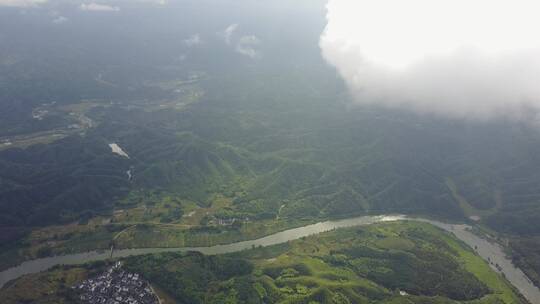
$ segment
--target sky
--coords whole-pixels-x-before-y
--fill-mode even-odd
[[[319,41],[323,56],[343,77],[357,103],[381,105],[385,107],[410,109],[417,112],[456,118],[485,120],[500,117],[537,120],[540,107],[540,21],[540,2],[536,0],[451,0],[329,0],[327,7],[327,26]]]

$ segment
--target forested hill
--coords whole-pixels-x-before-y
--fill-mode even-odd
[[[223,242],[223,229],[235,234],[244,224],[261,225],[261,230],[252,229],[254,237],[303,221],[372,213],[399,213],[428,215],[446,219],[475,220],[499,232],[528,237],[518,248],[535,248],[540,230],[540,134],[538,126],[524,122],[497,120],[472,122],[354,103],[343,80],[322,58],[319,40],[326,26],[326,1],[300,0],[296,1],[178,0],[165,7],[146,1],[126,2],[121,11],[98,12],[95,16],[65,1],[47,3],[44,9],[30,9],[24,14],[14,7],[0,10],[0,41],[0,48],[0,253],[18,255],[22,249],[26,258],[53,253],[87,249],[91,246],[107,247],[112,239],[130,246],[150,245],[130,237],[131,227],[179,229],[169,235],[204,231]],[[52,12],[63,12],[70,23],[52,23]],[[109,144],[117,143],[130,158],[112,152]],[[182,237],[164,245],[185,244]]]
[[[281,205],[286,204],[282,215],[288,217],[327,217],[374,212],[399,212],[457,218],[479,215],[495,228],[524,233],[540,231],[536,206],[538,173],[534,169],[538,164],[539,137],[535,129],[509,123],[467,124],[369,108],[349,108],[343,95],[335,95],[340,85],[330,70],[320,68],[317,73],[292,71],[280,77],[269,74],[252,78],[248,72],[234,77],[201,81],[205,96],[198,102],[179,111],[151,110],[121,106],[98,106],[87,113],[98,125],[82,135],[76,134],[50,144],[3,150],[0,154],[2,186],[0,200],[3,226],[37,225],[76,220],[83,214],[106,212],[132,191],[163,191],[205,206],[213,193],[221,193],[233,199],[232,211],[255,218],[273,218]],[[130,155],[129,159],[113,154],[107,145],[115,141]],[[133,167],[133,179],[129,181],[126,171]]]

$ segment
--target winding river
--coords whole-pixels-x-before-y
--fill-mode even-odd
[[[540,304],[540,291],[527,277],[521,270],[515,267],[499,245],[486,240],[469,231],[470,226],[463,224],[450,224],[428,219],[407,217],[403,215],[380,215],[378,216],[364,216],[347,219],[321,222],[280,232],[258,239],[208,247],[158,248],[123,249],[114,251],[114,257],[123,257],[163,252],[196,251],[206,254],[219,254],[235,252],[255,247],[274,245],[339,228],[366,225],[382,222],[405,220],[412,220],[430,223],[452,233],[459,239],[474,249],[483,259],[491,261],[490,266],[496,271],[504,274],[507,280],[517,288],[526,299],[533,304]],[[110,253],[101,251],[90,251],[90,252],[43,258],[27,261],[19,265],[0,272],[0,288],[6,283],[23,275],[40,272],[57,265],[74,265],[94,261],[110,259]]]

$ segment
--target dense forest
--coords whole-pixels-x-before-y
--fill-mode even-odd
[[[178,19],[174,9],[126,4],[126,15],[100,14],[98,22],[67,3],[51,4],[50,10],[66,10],[75,21],[68,27],[50,22],[50,11],[31,10],[22,15],[15,9],[0,10],[0,29],[17,28],[0,34],[0,55],[0,253],[2,268],[25,259],[118,244],[127,247],[150,246],[161,240],[150,232],[170,229],[178,242],[162,241],[159,247],[203,243],[200,239],[237,240],[244,236],[255,237],[301,223],[366,214],[399,213],[428,216],[458,221],[473,221],[508,239],[515,259],[538,285],[540,268],[537,262],[540,226],[540,134],[536,125],[508,120],[464,121],[381,107],[354,104],[343,81],[320,55],[319,40],[325,26],[325,1],[299,1],[284,13],[282,1],[273,1],[260,10],[251,3],[240,8],[231,1],[182,1],[170,5],[188,15]],[[475,298],[488,291],[469,276],[466,281],[477,287],[468,295],[452,295],[460,286],[444,286],[444,294],[459,300]],[[346,256],[348,261],[376,253],[357,247],[334,254]],[[391,255],[380,258],[395,260],[413,270],[419,262],[413,256]],[[392,288],[403,288],[389,284],[396,278],[368,276],[370,280]],[[427,294],[427,282],[415,282],[418,286],[410,292]],[[111,143],[117,143],[130,157],[112,153]],[[193,36],[201,37],[200,46],[186,43]],[[239,47],[249,47],[257,56],[246,56]],[[135,238],[133,231],[144,232],[145,240]],[[207,269],[209,278],[226,280]],[[456,266],[449,261],[441,261],[443,268]],[[321,298],[333,294],[321,290]],[[224,37],[230,27],[237,31]]]

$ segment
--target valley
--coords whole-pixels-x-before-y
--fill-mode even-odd
[[[93,297],[108,301],[103,294],[123,294],[108,287],[99,295],[91,291],[94,278],[136,291],[126,293],[155,303],[154,293],[162,304],[226,303],[335,304],[365,303],[538,304],[540,290],[540,111],[530,99],[510,103],[493,93],[521,82],[536,93],[535,79],[515,71],[533,69],[524,56],[500,66],[464,51],[457,63],[431,66],[440,57],[425,57],[426,68],[413,73],[417,66],[398,68],[391,64],[378,76],[378,59],[369,68],[351,37],[364,32],[341,29],[340,21],[358,22],[353,10],[343,10],[344,18],[335,18],[337,8],[353,2],[332,0],[262,1],[234,0],[120,1],[0,0],[0,303],[77,303]],[[376,35],[379,26],[369,30],[375,44],[397,33],[390,27],[400,15],[383,19],[386,35]],[[383,54],[416,58],[414,44],[405,42]],[[130,274],[143,278],[134,285],[120,283]],[[501,92],[511,100],[522,87]],[[424,25],[404,34],[416,34],[432,28]],[[121,272],[105,274],[121,260]],[[484,87],[514,74],[512,81]],[[80,294],[72,286],[83,286]]]
[[[163,280],[162,276],[155,276],[154,271],[166,271],[167,265],[179,259],[186,259],[181,265],[190,268],[195,261],[187,262],[193,258],[198,259],[194,252],[205,253],[204,259],[227,259],[227,253],[243,250],[233,258],[248,258],[255,268],[250,271],[254,275],[241,293],[229,293],[234,286],[219,288],[226,293],[208,294],[212,297],[247,297],[245,293],[252,288],[258,292],[248,296],[262,299],[269,297],[278,302],[291,298],[339,296],[343,292],[360,303],[371,300],[393,299],[391,303],[421,302],[422,297],[429,295],[432,302],[448,303],[448,297],[454,300],[479,298],[478,303],[517,303],[523,302],[505,279],[509,279],[532,303],[536,303],[540,290],[533,285],[516,279],[524,274],[511,266],[501,250],[489,251],[491,244],[465,229],[465,225],[452,225],[430,220],[412,219],[405,221],[403,216],[375,216],[320,223],[279,233],[257,240],[210,247],[174,249],[136,249],[115,251],[114,258],[123,257],[128,269],[140,273],[182,304],[188,297],[191,304],[202,300],[198,294],[205,289],[195,286],[189,287]],[[406,258],[398,252],[412,252],[418,256],[422,250],[437,250],[440,259],[456,259],[458,264],[449,263],[448,270],[436,267],[430,270],[435,276],[430,280],[436,280],[436,273],[441,271],[465,271],[451,282],[461,281],[467,289],[439,286],[437,290],[420,284],[437,285],[437,281],[425,281],[411,273],[408,279],[403,269],[396,273],[390,269],[407,265],[407,259],[404,265],[390,263],[384,271],[377,266],[381,261]],[[24,263],[22,268],[5,272],[20,275],[32,269],[36,271],[44,270],[58,263],[72,265],[109,258],[109,253],[93,253],[46,259]],[[6,297],[15,292],[30,276],[25,276],[3,289]],[[65,266],[40,274],[45,276],[55,272],[62,275],[66,270],[82,266]],[[475,248],[486,261],[479,260],[471,248],[457,242],[454,236]],[[175,275],[197,281],[190,273],[181,274],[176,267]],[[166,286],[185,286],[183,292],[174,291]],[[436,256],[423,254],[423,263],[427,263]],[[472,281],[479,279],[478,291],[474,291]],[[445,233],[430,224],[441,227],[449,232]],[[236,282],[242,277],[233,279],[229,274],[229,281]],[[355,264],[351,257],[358,259],[361,264]],[[236,267],[246,262],[236,261]],[[500,268],[505,275],[496,274]],[[481,291],[483,283],[488,288]],[[173,251],[189,252],[179,254]],[[447,279],[451,272],[444,275]]]
[[[498,273],[513,286],[533,304],[540,298],[540,290],[527,277],[520,269],[516,268],[498,243],[493,243],[472,232],[469,225],[449,224],[432,220],[410,217],[398,216],[370,216],[319,223],[283,231],[259,239],[208,247],[160,248],[118,249],[113,252],[103,251],[95,251],[51,258],[46,258],[25,262],[21,265],[4,271],[0,273],[1,285],[22,275],[46,270],[57,265],[73,265],[114,258],[123,258],[133,256],[172,252],[199,252],[206,255],[225,254],[233,252],[277,245],[304,238],[319,234],[341,228],[359,226],[374,225],[378,223],[401,221],[402,225],[407,226],[409,222],[427,223],[440,228],[467,244],[469,252],[463,261],[467,267],[473,267],[478,271],[477,276],[486,280],[498,289],[502,288],[501,282],[495,281],[492,272]],[[479,271],[473,257],[477,254],[483,258],[489,267]],[[504,303],[515,303],[508,297]]]

